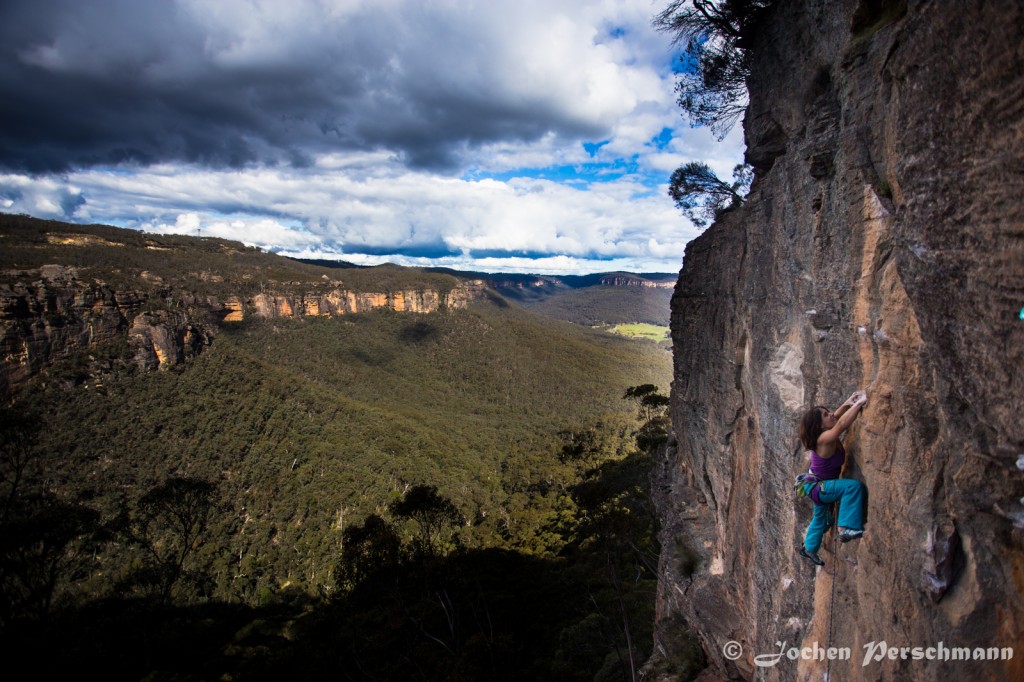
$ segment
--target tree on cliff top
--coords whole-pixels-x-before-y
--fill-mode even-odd
[[[675,34],[674,42],[685,45],[685,50],[680,59],[684,66],[676,86],[679,104],[695,126],[708,126],[721,140],[746,109],[747,97],[746,81],[751,67],[750,46],[758,21],[774,0],[673,0],[654,20],[655,28]]]

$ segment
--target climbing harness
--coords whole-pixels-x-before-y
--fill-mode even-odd
[[[822,479],[811,472],[799,474],[794,481],[794,491],[798,499],[805,496],[812,500],[816,505],[826,505],[820,499],[820,495],[821,491],[820,487],[822,483],[832,479]]]
[[[806,496],[812,497],[812,491],[823,481],[813,474],[808,472],[799,474],[795,479],[794,484],[794,491],[798,498]],[[810,488],[805,486],[810,485]]]

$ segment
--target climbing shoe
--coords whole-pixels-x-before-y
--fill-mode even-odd
[[[801,547],[799,551],[800,555],[808,559],[817,566],[822,566],[826,563],[820,558],[816,552],[808,552],[805,548]]]
[[[840,532],[838,536],[840,541],[844,543],[848,542],[852,540],[858,539],[862,537],[864,532],[863,530],[857,530],[845,529]]]

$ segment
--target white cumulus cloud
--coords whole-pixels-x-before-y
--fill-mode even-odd
[[[0,205],[7,211],[85,222],[105,222],[142,229],[226,237],[282,252],[333,255],[358,262],[457,263],[478,268],[599,270],[616,268],[676,270],[694,229],[672,206],[664,186],[672,170],[688,160],[703,160],[725,179],[742,156],[742,135],[737,128],[721,143],[706,130],[688,128],[674,101],[670,37],[653,31],[651,20],[663,3],[646,0],[524,0],[511,4],[463,0],[225,0],[214,3],[186,0],[150,3],[11,0],[0,8],[0,36],[8,61],[0,72],[0,87],[19,97],[18,119],[0,134]]]

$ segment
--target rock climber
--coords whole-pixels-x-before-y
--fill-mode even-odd
[[[799,438],[811,456],[810,472],[798,478],[798,484],[814,503],[813,517],[808,527],[800,554],[817,565],[825,565],[818,553],[824,531],[831,523],[829,506],[838,500],[840,504],[839,519],[839,540],[845,543],[863,536],[863,517],[864,485],[857,480],[840,478],[846,455],[841,439],[868,402],[866,392],[857,391],[833,413],[823,406],[816,406],[807,411],[801,420]]]

